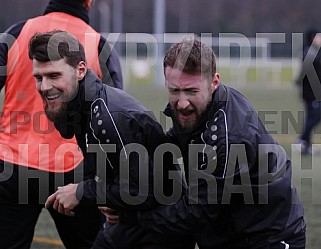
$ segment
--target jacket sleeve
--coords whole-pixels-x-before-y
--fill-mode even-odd
[[[157,203],[155,198],[154,171],[155,160],[154,159],[154,153],[157,147],[167,141],[161,126],[148,115],[142,113],[140,119],[145,119],[144,122],[137,121],[136,117],[132,117],[127,113],[118,112],[113,114],[114,120],[117,120],[117,125],[118,131],[115,131],[110,127],[108,136],[110,140],[110,144],[116,144],[116,153],[107,154],[107,174],[101,173],[104,169],[99,168],[99,161],[97,164],[97,172],[101,171],[97,180],[91,179],[80,183],[77,190],[77,198],[83,202],[95,202],[99,205],[105,205],[118,210],[146,210],[154,207]],[[164,173],[160,176],[166,178],[166,173],[170,170],[177,171],[175,181],[181,179],[180,174],[171,157],[164,156]],[[173,182],[169,181],[163,184],[163,189],[164,193],[168,194],[172,188]],[[96,130],[97,137],[102,141],[106,141],[106,137],[99,135],[104,133]],[[118,132],[123,141],[118,141],[117,133]]]
[[[105,37],[101,36],[98,49],[99,53],[99,61],[101,69],[103,73],[103,77],[102,82],[110,86],[117,87],[115,88],[123,89],[123,80],[121,66],[118,54],[117,53],[115,48],[111,48],[111,47],[106,40]]]
[[[184,234],[195,231],[201,226],[217,220],[223,210],[222,205],[212,205],[190,204],[187,195],[184,195],[179,201],[174,204],[170,205],[163,205],[156,208],[152,210],[143,211],[139,211],[136,215],[132,213],[121,213],[121,220],[125,222],[131,222],[137,219],[139,224],[143,225],[145,227],[161,233],[165,233],[172,232],[180,234]]]
[[[128,223],[136,221],[146,227],[162,233],[171,232],[182,234],[192,232],[210,224],[220,224],[223,222],[228,228],[231,215],[229,211],[231,204],[237,196],[228,194],[234,192],[229,188],[236,183],[239,184],[239,171],[234,162],[230,161],[227,165],[226,175],[222,175],[222,168],[225,164],[224,159],[220,160],[214,172],[210,171],[206,172],[197,167],[192,167],[196,164],[190,158],[189,167],[189,192],[182,197],[179,201],[171,205],[162,205],[152,210],[144,211],[140,211],[136,213],[121,213],[121,220]],[[226,184],[227,181],[231,184]]]
[[[196,167],[193,170],[190,166],[188,174],[189,184],[188,189],[176,203],[166,205],[162,204],[152,210],[142,211],[141,210],[136,213],[128,213],[122,212],[120,215],[122,221],[126,223],[137,222],[147,228],[163,233],[172,232],[182,234],[192,232],[209,223],[216,224],[225,215],[220,215],[226,211],[226,205],[222,203],[222,194],[224,187],[224,180],[222,177],[216,176],[216,172],[211,173],[200,170]],[[191,163],[195,166],[195,161]]]
[[[13,44],[16,38],[19,36],[20,32],[26,21],[22,21],[15,24],[10,27],[3,33],[1,33],[0,38],[0,91],[4,86],[6,81],[7,73],[7,55],[10,48]]]

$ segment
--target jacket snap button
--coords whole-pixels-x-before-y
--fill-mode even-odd
[[[98,106],[95,106],[94,108],[94,112],[95,114],[98,110]]]
[[[217,130],[217,126],[216,125],[212,125],[211,128],[212,131],[216,131]]]

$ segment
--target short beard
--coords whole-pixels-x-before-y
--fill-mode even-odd
[[[194,132],[193,131],[196,126],[197,126],[196,121],[193,126],[189,127],[183,127],[178,117],[178,113],[179,112],[175,111],[174,110],[172,118],[174,123],[176,124],[180,132],[185,133],[183,134],[188,133]]]
[[[67,102],[63,102],[61,105],[61,108],[57,111],[56,112],[50,111],[48,110],[48,106],[45,107],[45,112],[47,117],[50,121],[54,122],[58,121],[67,110],[67,106],[68,104]]]
[[[207,116],[209,110],[210,110],[212,102],[210,101],[209,101],[205,109],[197,119],[194,123],[194,124],[188,127],[183,127],[180,122],[177,111],[172,110],[173,114],[173,121],[176,123],[179,130],[181,132],[185,134],[194,132],[195,131],[199,128],[199,126],[203,123]]]

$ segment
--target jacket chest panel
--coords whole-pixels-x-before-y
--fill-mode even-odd
[[[207,168],[210,164],[210,167],[215,169],[214,172],[215,176],[224,177],[225,175],[227,158],[228,156],[228,131],[227,126],[226,115],[223,110],[219,110],[210,120],[206,122],[205,129],[201,132],[196,135],[190,142],[191,145],[196,144],[203,147],[196,149],[202,153],[198,153],[198,168],[201,170]]]

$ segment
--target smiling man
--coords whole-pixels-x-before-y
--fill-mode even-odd
[[[99,78],[92,71],[87,69],[84,48],[70,33],[59,31],[52,32],[35,34],[31,39],[29,45],[29,56],[33,64],[33,75],[36,80],[37,89],[43,100],[46,114],[50,120],[54,122],[61,135],[66,138],[76,136],[77,142],[84,156],[85,168],[91,168],[96,174],[95,178],[85,179],[78,184],[71,184],[61,187],[47,199],[45,207],[52,207],[60,213],[76,218],[78,204],[102,206],[106,205],[114,209],[123,211],[148,209],[153,208],[158,204],[155,197],[153,180],[154,166],[154,153],[158,146],[167,143],[167,139],[160,125],[152,114],[136,100],[121,90],[103,84]],[[122,248],[126,245],[130,248],[145,249],[155,248],[160,249],[194,249],[194,243],[190,236],[170,233],[158,233],[151,230],[146,230],[137,224],[129,225],[121,223],[114,225],[107,223],[104,231],[100,232],[97,239],[92,248]],[[163,165],[164,175],[157,175],[165,181],[163,189],[165,196],[172,192],[173,179],[166,178],[168,171],[176,171],[179,177],[178,182],[179,186],[183,186],[182,179],[172,158],[164,156]],[[123,179],[120,172],[128,172],[128,179]]]

